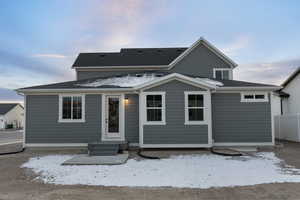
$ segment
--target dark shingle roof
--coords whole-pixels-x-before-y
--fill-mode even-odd
[[[131,88],[129,87],[123,87],[112,85],[103,85],[95,87],[93,86],[82,86],[82,84],[91,83],[95,81],[100,79],[104,79],[116,77],[122,77],[130,75],[130,76],[134,76],[137,74],[128,74],[124,75],[114,76],[103,77],[99,77],[86,79],[73,81],[64,82],[52,84],[43,85],[24,88],[20,88],[23,89],[73,89],[94,88],[100,88],[104,89],[117,88]],[[233,80],[223,80],[211,79],[223,83],[223,86],[220,87],[278,87],[274,85],[273,85],[257,83]],[[146,73],[150,73],[159,74],[160,76],[164,76],[170,74],[169,72],[153,71],[149,72]],[[184,74],[183,75],[195,78],[199,77],[200,78],[207,78],[205,77],[193,76]]]
[[[124,48],[120,52],[104,53],[80,53],[74,63],[72,67],[83,67],[108,66],[106,67],[113,66],[148,66],[163,65],[167,65],[170,63],[188,48]]]
[[[247,82],[243,81],[231,80],[216,80],[222,82],[224,84],[223,87],[278,87],[275,85],[265,84],[259,83]]]
[[[15,103],[11,104],[7,103],[0,103],[0,115],[3,115],[7,113],[8,112],[17,105],[19,104]]]

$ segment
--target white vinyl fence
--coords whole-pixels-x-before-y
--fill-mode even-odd
[[[293,141],[300,142],[300,113],[296,114],[286,115],[281,115],[275,116],[274,122],[275,124],[275,137],[279,139],[281,139]]]

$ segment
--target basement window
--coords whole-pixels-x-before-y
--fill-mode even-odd
[[[85,120],[85,96],[83,95],[60,95],[59,98],[59,122],[84,122]]]
[[[241,102],[268,102],[268,94],[264,92],[253,92],[251,93],[249,92],[245,93],[241,93]]]

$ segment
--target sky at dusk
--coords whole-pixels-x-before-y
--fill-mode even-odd
[[[32,0],[20,1],[1,0],[0,6],[0,101],[18,100],[22,99],[9,90],[23,87],[71,80],[75,79],[75,74],[71,68],[74,61],[79,52],[119,51],[120,48],[129,47],[176,47],[189,46],[202,36],[239,64],[234,73],[234,79],[248,81],[275,84],[281,84],[284,79],[300,65],[300,1],[294,0],[285,1],[277,0],[253,0],[249,1],[235,0],[209,0],[205,1],[159,0],[144,1],[140,0],[66,0],[36,1]]]

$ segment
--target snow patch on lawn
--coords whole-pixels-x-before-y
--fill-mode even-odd
[[[216,155],[195,155],[173,156],[167,159],[155,160],[139,160],[132,159],[128,160],[126,164],[120,165],[105,166],[101,165],[85,166],[62,166],[61,164],[68,159],[73,157],[70,155],[54,155],[32,158],[20,167],[29,168],[40,176],[36,177],[46,183],[69,185],[79,184],[86,185],[125,186],[141,186],[158,187],[163,186],[193,188],[202,188],[251,185],[266,183],[285,182],[300,182],[300,170],[289,166],[284,166],[283,161],[278,158],[272,153],[257,153],[254,157],[250,156],[238,157],[224,157]]]

